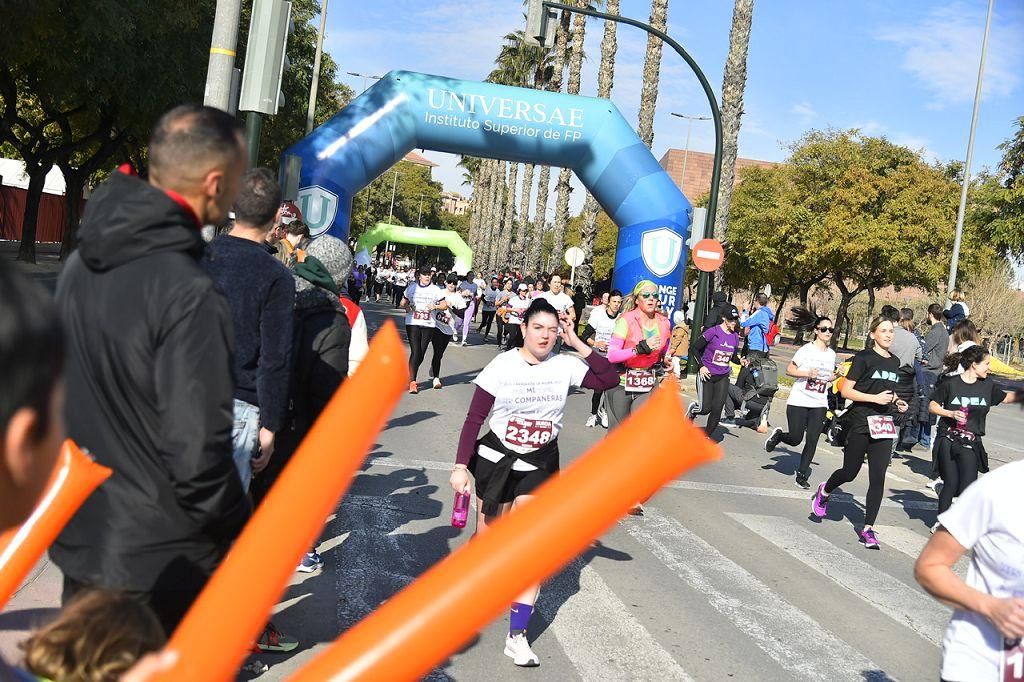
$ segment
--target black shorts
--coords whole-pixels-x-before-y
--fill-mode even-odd
[[[518,471],[514,470],[510,473],[499,499],[499,503],[511,503],[519,496],[530,495],[545,482],[555,474],[540,469],[529,471]],[[468,469],[476,481],[478,488],[486,487],[480,483],[486,480],[496,468],[496,464],[474,453],[468,465]]]

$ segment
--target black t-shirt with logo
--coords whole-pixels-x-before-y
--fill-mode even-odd
[[[966,383],[961,376],[954,376],[938,385],[931,399],[945,409],[956,411],[963,407],[968,407],[968,417],[965,429],[978,436],[984,436],[985,422],[988,411],[1005,400],[1008,394],[990,379],[977,379],[972,383]],[[956,426],[955,420],[943,417],[940,420],[940,425],[950,429]]]
[[[888,391],[895,391],[898,382],[899,360],[894,356],[884,357],[874,350],[864,350],[854,356],[846,378],[854,381],[856,390],[864,393],[876,395]],[[849,414],[850,423],[853,432],[868,433],[867,418],[873,415],[887,415],[896,413],[895,405],[889,404],[881,405],[876,403],[854,402]]]

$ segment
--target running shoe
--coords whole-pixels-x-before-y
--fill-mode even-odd
[[[468,344],[466,340],[463,340],[460,345],[463,347],[466,347]]]
[[[880,548],[875,531],[871,528],[867,528],[862,530],[858,533],[861,543],[863,543],[866,549],[870,549],[879,550]]]
[[[296,570],[298,572],[307,574],[316,572],[322,566],[322,561],[315,560],[312,553],[307,553],[302,559]]]
[[[825,483],[821,483],[817,489],[815,494],[812,499],[812,513],[818,518],[824,518],[827,512],[828,496],[824,495]]]
[[[804,489],[810,489],[810,484],[807,478],[801,476],[801,475],[797,474],[796,479],[796,485]]]
[[[638,503],[632,507],[628,510],[627,514],[633,516],[643,516],[645,512],[642,504]]]
[[[412,394],[417,394],[418,392],[418,386],[417,382],[413,381],[409,383],[409,393]]]
[[[933,534],[941,527],[941,523],[937,521],[932,525],[930,529],[930,533]]]
[[[698,410],[697,403],[694,401],[689,404],[686,411],[686,416],[692,421],[695,417]]]
[[[765,450],[769,453],[773,452],[779,441],[782,433],[781,427],[776,427],[772,432],[770,436],[765,440],[764,445]]]
[[[434,389],[441,389],[442,385],[439,379],[440,378],[434,377],[433,380],[432,385]]]
[[[595,427],[597,425],[598,417],[597,415],[591,414],[587,420],[585,424],[586,427],[591,428]]]
[[[607,412],[602,406],[598,411],[598,416],[602,427],[608,430],[609,425]]]
[[[298,647],[298,640],[281,632],[269,621],[264,630],[257,641],[253,644],[253,653],[264,652],[270,652],[283,653],[292,651]]]
[[[311,560],[317,563],[323,565],[324,561],[321,555],[314,549],[306,555],[311,558]]]
[[[521,667],[536,667],[540,665],[539,659],[530,647],[525,634],[520,632],[515,635],[511,635],[507,636],[504,652],[505,655],[513,659],[514,664]]]

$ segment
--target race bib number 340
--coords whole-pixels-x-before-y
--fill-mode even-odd
[[[874,415],[867,418],[867,422],[870,436],[874,439],[896,439],[898,435],[894,422],[891,416],[885,415]]]
[[[508,422],[504,440],[509,444],[524,447],[539,448],[551,440],[553,432],[553,423],[549,420],[536,420],[527,418],[511,417]]]

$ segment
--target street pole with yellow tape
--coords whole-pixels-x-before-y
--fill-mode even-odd
[[[232,75],[236,53],[241,4],[241,0],[217,0],[204,97],[204,104],[225,111],[230,111]]]

